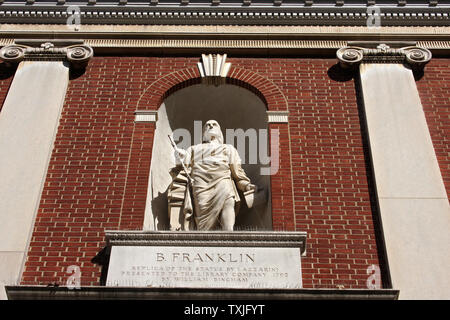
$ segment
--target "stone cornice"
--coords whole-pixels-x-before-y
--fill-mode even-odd
[[[15,65],[22,61],[68,61],[73,68],[77,69],[86,67],[89,60],[93,55],[93,51],[92,47],[83,44],[83,41],[58,41],[36,40],[24,40],[22,41],[17,41],[13,44],[5,46],[0,50],[0,59],[8,64]]]
[[[207,47],[209,52],[225,52],[229,54],[254,54],[275,55],[279,54],[288,55],[307,55],[329,57],[333,57],[338,49],[348,46],[353,46],[351,41],[301,40],[223,40],[193,39],[176,39],[172,40],[154,39],[94,39],[84,38],[84,45],[91,47],[97,55],[109,54],[130,55],[146,53],[159,54],[167,54],[176,53],[180,50],[189,54],[200,54],[204,52]],[[450,41],[414,41],[413,43],[418,47],[429,49],[437,57],[445,57],[449,55],[450,51]],[[0,47],[5,47],[14,46],[15,39],[0,38]],[[52,59],[65,59],[65,55],[53,55]],[[12,57],[8,58],[12,62],[21,60],[20,55],[16,58]],[[39,55],[34,55],[33,59],[38,59]],[[380,43],[389,43],[389,41],[381,41]],[[15,41],[20,43],[20,39]],[[19,49],[23,51],[23,46]],[[51,41],[46,39],[44,42]],[[32,55],[27,58],[31,59]]]
[[[348,7],[374,5],[379,5],[393,7],[435,7],[449,4],[448,0],[351,0],[299,0],[295,2],[291,2],[284,0],[236,0],[232,1],[212,0],[198,0],[194,1],[190,0],[129,0],[38,0],[1,0],[0,3],[7,4],[42,6],[57,5],[64,5],[79,4],[88,5],[94,7],[109,7],[113,6],[132,7],[141,7],[151,5],[158,7],[210,7],[214,5],[213,1],[220,7],[232,8],[235,7],[242,7],[243,4],[253,8],[258,7],[264,8],[279,7],[315,7],[319,6],[332,7]]]
[[[420,46],[440,51],[450,49],[450,27],[392,27],[370,28],[359,26],[235,26],[152,25],[150,26],[134,25],[82,25],[78,32],[65,25],[4,24],[0,26],[0,46],[12,44],[15,39],[83,39],[86,44],[103,51],[116,48],[133,49],[157,49],[166,50],[172,48],[203,48],[256,49],[260,50],[271,49],[307,49],[308,51],[318,49],[337,49],[345,45],[349,41],[377,41],[381,42],[390,41],[415,41]]]
[[[127,5],[107,4],[98,4],[94,1],[93,5],[68,2],[64,5],[57,5],[50,2],[28,5],[7,2],[0,6],[0,23],[66,24],[70,15],[67,11],[67,6],[73,4],[79,6],[81,24],[149,25],[162,24],[244,25],[360,25],[365,26],[369,17],[366,5],[338,5],[334,4],[311,6],[298,5],[294,6],[254,6],[231,5],[227,6],[195,5]],[[380,6],[380,22],[382,26],[394,26],[398,25],[417,26],[432,26],[447,25],[449,17],[449,4],[434,6],[418,6],[410,5],[400,6],[394,5]]]
[[[382,43],[376,46],[375,48],[369,44],[365,47],[359,46],[348,46],[339,49],[336,54],[341,66],[344,68],[354,67],[362,63],[405,63],[414,69],[422,69],[431,60],[432,56],[431,52],[427,49],[412,45],[404,47],[394,48],[386,44]]]

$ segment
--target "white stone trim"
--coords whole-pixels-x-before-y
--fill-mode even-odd
[[[446,37],[450,31],[450,26],[383,26],[379,28],[367,28],[367,26],[295,26],[279,25],[275,26],[255,25],[240,26],[232,25],[163,25],[159,24],[151,25],[120,25],[107,23],[103,24],[89,25],[83,25],[83,28],[76,32],[68,29],[67,25],[54,24],[14,24],[2,23],[2,32],[3,36],[16,32],[26,32],[27,40],[31,34],[34,38],[56,32],[64,32],[65,35],[71,34],[76,35],[76,39],[81,39],[85,38],[85,44],[91,45],[86,39],[121,40],[152,40],[151,38],[147,39],[136,39],[135,35],[146,35],[166,33],[180,33],[181,29],[183,35],[198,35],[215,33],[218,37],[223,34],[230,35],[234,34],[240,36],[240,39],[248,39],[252,34],[261,35],[261,32],[268,37],[264,39],[270,39],[270,36],[275,36],[277,40],[282,33],[283,39],[312,39],[305,37],[301,38],[299,34],[318,35],[323,39],[344,39],[349,36],[359,41],[363,41],[365,35],[381,34],[390,36],[397,35],[401,35],[402,41],[407,41],[420,35],[422,39],[428,39],[425,41],[436,41],[440,35],[444,40],[448,40]],[[121,38],[112,38],[108,36],[110,34],[120,34]],[[165,39],[168,43],[176,39]]]
[[[401,63],[405,62],[414,68],[421,69],[431,60],[432,56],[431,52],[428,49],[415,46],[407,46],[399,48],[392,48],[386,44],[382,43],[373,48],[367,48],[356,46],[349,46],[339,49],[336,54],[341,66],[345,68],[358,65],[362,62],[367,63]]]
[[[198,66],[201,77],[226,77],[231,67],[231,63],[226,63],[227,54],[222,55],[218,54],[202,54],[202,62],[198,62]]]
[[[139,111],[135,111],[135,122],[146,123],[150,123],[158,121],[157,120],[157,111],[155,110],[137,110]]]
[[[327,52],[331,49],[339,49],[349,45],[349,41],[341,40],[268,40],[221,39],[207,40],[201,38],[201,34],[196,34],[200,39],[173,39],[169,40],[165,39],[104,39],[100,36],[95,39],[84,38],[83,34],[78,34],[85,44],[95,49],[100,49],[107,52],[110,49],[120,49],[153,50],[157,51],[163,48],[166,50],[182,48],[198,51],[206,47],[217,50],[241,49],[264,50],[295,50],[295,52],[316,52],[319,50]],[[428,41],[415,41],[417,47],[424,48],[437,52],[442,51],[446,51],[450,49],[450,41],[439,41],[432,40]],[[14,38],[0,38],[0,47],[14,45]],[[412,28],[410,33],[415,33],[418,29]],[[404,33],[397,33],[396,36],[404,36]],[[450,27],[446,30],[450,33]],[[437,33],[435,37],[440,37]],[[371,35],[367,32],[366,36]],[[423,36],[424,32],[419,35]],[[393,33],[388,35],[395,35]],[[7,32],[13,32],[12,30]]]
[[[67,61],[75,68],[85,68],[93,55],[93,51],[92,47],[83,44],[83,41],[51,40],[16,40],[13,44],[7,45],[0,49],[0,59],[6,63],[11,64],[19,64],[22,60],[29,61]]]
[[[267,111],[268,121],[268,123],[288,123],[288,118],[289,112],[287,111]]]
[[[241,231],[225,232],[204,231],[200,232],[182,231],[173,232],[171,231],[137,231],[115,230],[106,230],[105,235],[108,247],[119,246],[178,246],[182,247],[186,246],[193,247],[213,246],[244,247],[264,247],[299,248],[303,257],[306,253],[306,249],[307,233],[299,231]]]

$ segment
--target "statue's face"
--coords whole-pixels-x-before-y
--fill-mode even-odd
[[[210,120],[205,123],[203,130],[203,140],[206,141],[210,141],[214,139],[220,140],[222,136],[221,130],[219,125],[217,121],[213,120]]]

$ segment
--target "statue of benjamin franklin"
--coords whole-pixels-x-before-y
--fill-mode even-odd
[[[209,119],[203,127],[203,143],[191,146],[186,151],[175,147],[175,149],[188,172],[184,173],[179,171],[174,175],[174,181],[185,181],[191,179],[192,189],[188,186],[185,190],[183,209],[185,224],[185,229],[190,230],[195,222],[195,230],[223,230],[232,231],[235,223],[235,218],[239,208],[240,199],[237,189],[243,192],[256,191],[256,186],[251,183],[241,166],[241,160],[237,151],[232,145],[224,144],[221,129],[217,121]],[[169,202],[176,192],[169,189]],[[186,180],[186,173],[190,178]]]

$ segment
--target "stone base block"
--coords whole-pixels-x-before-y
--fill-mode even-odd
[[[122,287],[173,288],[242,288],[297,289],[302,288],[301,263],[301,255],[305,253],[306,233],[302,232],[176,232],[146,232],[112,231],[106,233],[108,262],[107,271],[106,286]]]

